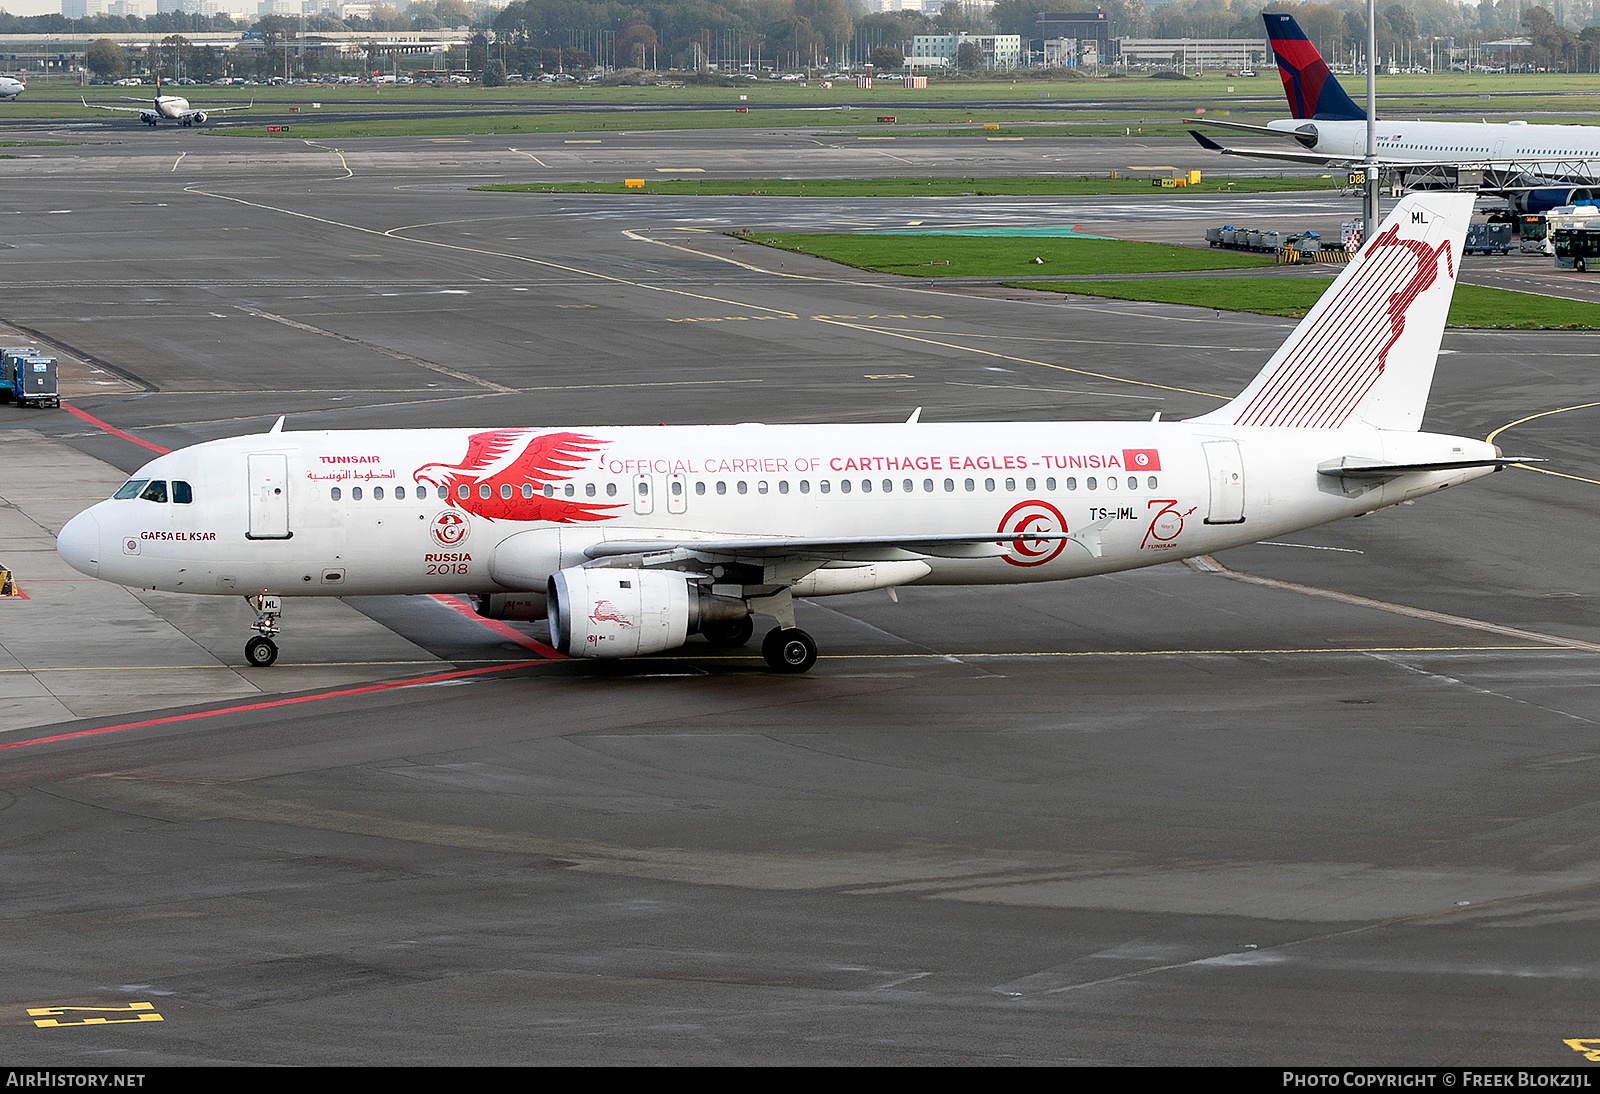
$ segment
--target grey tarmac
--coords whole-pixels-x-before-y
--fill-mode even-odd
[[[806,677],[773,677],[754,654],[702,646],[623,663],[551,660],[542,624],[492,630],[431,597],[290,603],[277,667],[244,667],[248,613],[238,601],[143,594],[83,580],[54,558],[50,535],[151,453],[70,413],[0,408],[0,557],[28,598],[0,600],[1,1049],[16,1064],[891,1063],[1581,1065],[1567,1039],[1600,1038],[1595,767],[1600,758],[1595,335],[1449,332],[1426,425],[1551,459],[1420,503],[1207,559],[1054,586],[918,590],[812,601],[798,609],[824,656]],[[262,429],[283,413],[290,429],[604,423],[899,421],[919,405],[927,421],[1191,416],[1239,390],[1288,332],[1288,321],[1159,305],[1037,298],[864,274],[729,239],[727,228],[1053,224],[1155,238],[1221,216],[1323,224],[1351,214],[1338,195],[822,201],[480,194],[476,180],[540,178],[540,164],[498,145],[348,140],[333,150],[173,130],[0,161],[4,327],[60,353],[71,406],[158,448]],[[607,152],[608,171],[690,166],[731,141],[723,134],[657,135]],[[806,172],[790,134],[737,145],[749,177]],[[1468,260],[1467,271],[1507,269],[1570,286],[1535,261]],[[544,141],[570,178],[600,162]],[[866,174],[875,156],[851,147],[827,153]]]

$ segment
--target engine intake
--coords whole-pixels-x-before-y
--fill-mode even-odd
[[[552,641],[558,652],[575,657],[617,658],[664,651],[684,645],[688,635],[715,624],[737,623],[751,614],[745,601],[708,593],[678,571],[594,567],[564,569],[550,576],[548,599]]]
[[[1584,205],[1593,203],[1593,193],[1589,188],[1575,187],[1553,187],[1530,190],[1511,195],[1510,203],[1516,212],[1524,214],[1538,214],[1566,205]]]

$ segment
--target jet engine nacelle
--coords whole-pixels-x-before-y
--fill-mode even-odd
[[[1576,187],[1553,187],[1526,191],[1510,195],[1510,205],[1519,214],[1539,214],[1561,206],[1590,204],[1594,201],[1591,189]]]
[[[193,121],[199,124],[204,124],[207,120],[208,115],[204,112],[196,112],[193,116]]]
[[[159,116],[153,111],[142,111],[139,116],[142,123],[149,125],[156,125]]]
[[[477,613],[485,617],[500,620],[516,620],[529,621],[545,619],[547,614],[547,596],[542,592],[520,592],[518,593],[481,595],[473,598]]]
[[[741,600],[709,594],[679,571],[591,567],[563,569],[549,577],[549,618],[553,645],[563,654],[576,657],[617,658],[664,651],[684,645],[688,635],[716,623],[736,623],[749,615],[749,607]]]

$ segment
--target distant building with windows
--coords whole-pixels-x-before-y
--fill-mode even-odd
[[[1074,12],[1039,15],[1036,24],[1036,37],[1042,39],[1076,39],[1079,43],[1078,55],[1086,57],[1090,55],[1089,46],[1094,46],[1094,60],[1107,61],[1111,59],[1111,38],[1106,13],[1097,10],[1092,12]]]
[[[1076,39],[1043,39],[1042,62],[1045,67],[1076,67],[1079,62],[1079,44]]]
[[[1170,65],[1181,70],[1196,69],[1253,70],[1264,67],[1270,58],[1269,45],[1265,39],[1149,39],[1121,38],[1117,43],[1122,63],[1126,65]]]
[[[960,47],[965,43],[975,44],[982,52],[984,68],[993,69],[1008,69],[1021,66],[1024,61],[1024,43],[1019,35],[977,35],[963,33],[943,35],[917,35],[913,37],[911,52],[905,56],[908,69],[954,67]]]

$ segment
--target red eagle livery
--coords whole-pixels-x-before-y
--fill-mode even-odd
[[[141,588],[250,597],[257,634],[244,649],[249,664],[273,663],[285,600],[316,595],[467,594],[488,617],[548,621],[551,644],[568,656],[608,658],[661,653],[689,645],[736,648],[754,637],[756,616],[770,618],[760,655],[775,672],[805,672],[817,661],[816,641],[796,624],[797,600],[902,587],[1045,582],[1110,573],[1223,550],[1383,508],[1488,474],[1512,461],[1487,442],[1419,432],[1473,197],[1433,192],[1408,196],[1237,399],[1185,422],[921,422],[861,424],[285,431],[211,441],[153,459],[113,496],[72,518],[57,537],[61,557],[88,575]]]

